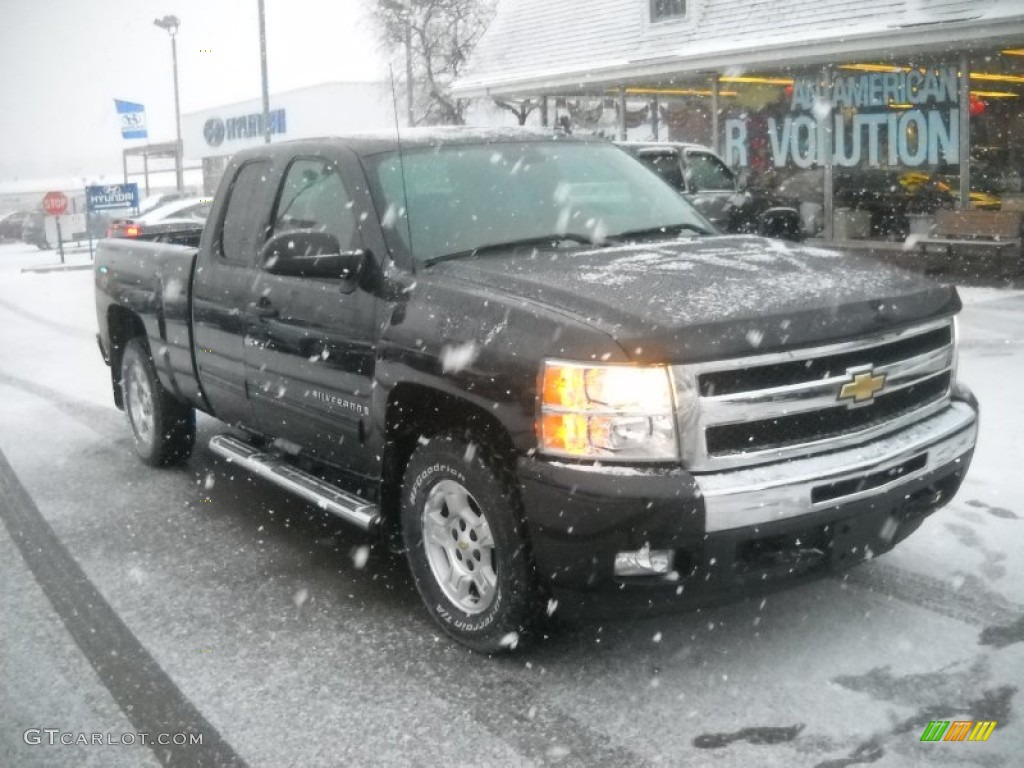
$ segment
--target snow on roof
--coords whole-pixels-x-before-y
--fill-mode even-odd
[[[583,14],[579,3],[553,3],[548,0],[501,0],[495,19],[475,51],[466,75],[454,85],[462,95],[513,94],[519,89],[528,91],[605,85],[631,77],[764,65],[780,66],[818,61],[833,57],[927,44],[940,51],[952,43],[982,40],[1024,35],[1024,4],[1017,0],[745,0],[689,0],[689,14],[681,20],[651,24],[648,0],[590,0]]]

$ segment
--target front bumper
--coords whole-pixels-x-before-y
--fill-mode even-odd
[[[849,449],[750,468],[697,475],[679,468],[597,467],[522,457],[518,470],[538,575],[555,591],[589,592],[613,590],[631,603],[699,602],[757,592],[806,575],[852,564],[885,551],[917,528],[923,518],[953,498],[967,470],[977,437],[977,403],[964,391],[948,408],[905,429]],[[615,553],[644,548],[674,552],[675,568],[668,576],[617,578],[613,571]]]
[[[977,435],[977,413],[967,402],[954,402],[951,406],[930,418],[887,436],[856,447],[782,463],[726,472],[697,475],[697,483],[704,498],[708,533],[731,530],[805,516],[821,510],[875,496],[946,467],[974,448]]]

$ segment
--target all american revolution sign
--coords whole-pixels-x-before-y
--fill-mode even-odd
[[[775,167],[795,166],[805,168],[824,164],[829,152],[835,166],[914,166],[959,163],[959,76],[954,66],[929,70],[879,72],[837,77],[830,83],[822,83],[815,77],[795,78],[788,107],[789,115],[767,117],[767,137],[772,163]],[[749,166],[749,121],[745,118],[730,118],[725,123],[725,146],[727,162]]]

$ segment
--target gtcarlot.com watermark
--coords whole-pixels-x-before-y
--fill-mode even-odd
[[[27,745],[72,746],[127,746],[134,745],[151,746],[155,745],[166,746],[194,746],[203,744],[203,733],[158,733],[140,732],[116,734],[112,733],[80,732],[63,731],[55,728],[31,728],[24,731],[23,740]]]

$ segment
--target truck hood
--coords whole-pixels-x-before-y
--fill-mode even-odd
[[[491,255],[439,264],[431,269],[505,297],[524,311],[567,314],[615,338],[630,361],[696,362],[823,343],[880,332],[955,313],[961,307],[955,289],[868,258],[831,250],[748,236],[721,236],[593,248],[587,247]]]

